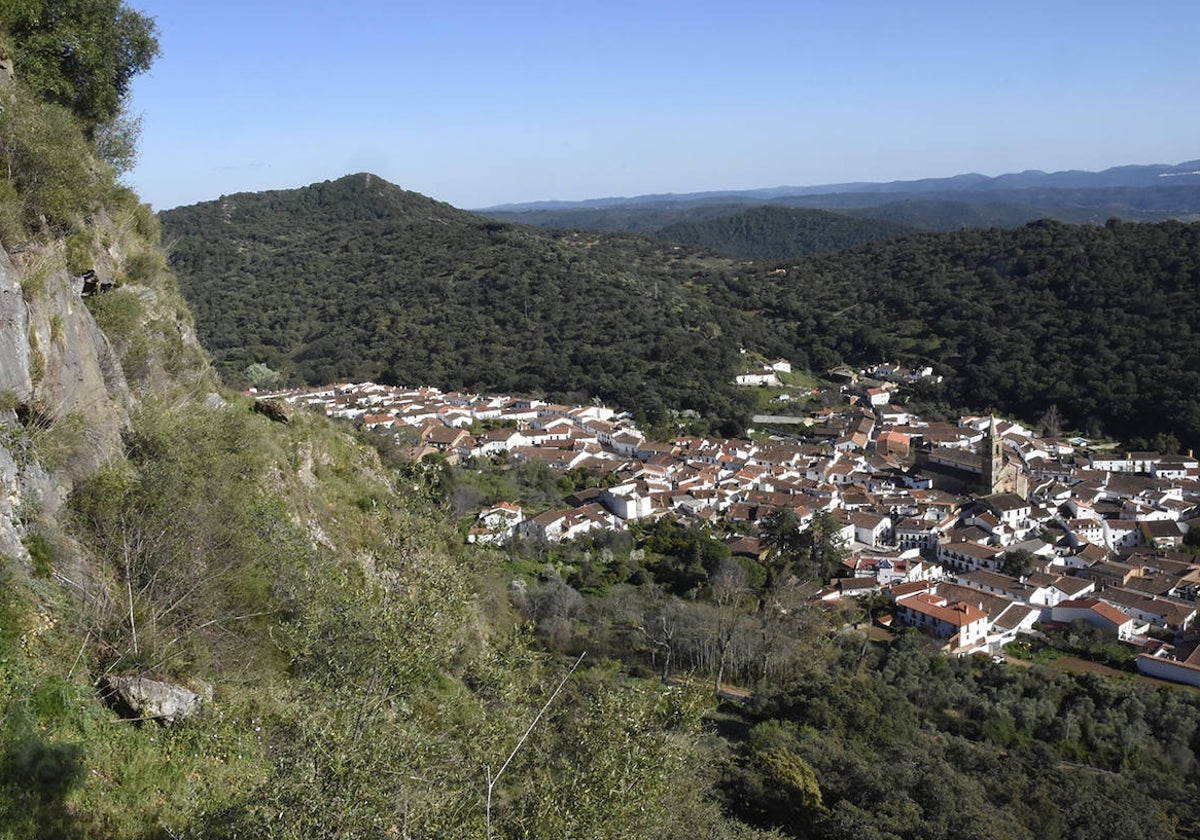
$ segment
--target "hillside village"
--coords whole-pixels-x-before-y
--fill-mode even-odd
[[[467,538],[475,543],[500,543],[517,538],[556,544],[598,529],[624,529],[633,521],[672,516],[699,523],[727,523],[731,553],[761,559],[768,555],[757,526],[770,512],[787,508],[802,529],[823,513],[832,517],[846,552],[843,573],[813,596],[825,600],[884,594],[892,604],[891,623],[916,626],[944,641],[947,652],[994,654],[1037,623],[1054,626],[1081,621],[1139,649],[1138,669],[1155,676],[1200,686],[1200,647],[1193,638],[1200,590],[1200,558],[1183,550],[1187,530],[1200,514],[1200,460],[1147,452],[1109,453],[1087,447],[1087,441],[1042,438],[1019,423],[987,416],[964,416],[957,423],[929,422],[889,403],[896,388],[930,374],[881,365],[868,380],[843,370],[845,404],[813,412],[795,438],[721,439],[681,436],[665,441],[649,441],[630,418],[602,405],[564,405],[514,396],[445,393],[430,387],[407,389],[362,382],[258,395],[261,401],[307,406],[372,429],[404,430],[410,459],[438,453],[452,463],[473,458],[524,459],[588,475],[590,488],[575,493],[568,508],[530,511],[506,501],[481,510]]]

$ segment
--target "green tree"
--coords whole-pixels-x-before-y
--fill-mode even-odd
[[[1034,555],[1027,550],[1022,549],[1006,552],[1003,557],[1002,573],[1015,578],[1021,578],[1029,574],[1033,567]]]
[[[273,389],[278,385],[282,378],[279,372],[260,362],[254,362],[246,368],[245,375],[251,386],[260,391]]]
[[[8,31],[20,81],[41,99],[69,108],[81,121],[90,137],[98,126],[112,123],[120,113],[134,76],[148,69],[160,51],[154,19],[127,7],[121,0],[25,0],[0,5],[0,28]]]
[[[778,509],[765,517],[762,526],[765,543],[774,549],[774,557],[771,563],[771,572],[778,579],[793,575],[803,578],[827,580],[838,575],[842,562],[846,555],[846,548],[840,537],[840,527],[829,512],[818,513],[806,527],[801,527],[792,510]]]
[[[1156,434],[1153,440],[1152,447],[1156,451],[1165,455],[1175,455],[1179,454],[1181,447],[1180,442],[1175,434],[1171,432],[1164,432]]]
[[[793,509],[780,507],[771,511],[760,522],[763,543],[773,551],[772,567],[788,566],[797,559],[802,549],[799,523]]]

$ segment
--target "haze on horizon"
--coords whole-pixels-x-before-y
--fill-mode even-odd
[[[1193,107],[1200,6],[1185,0],[1014,2],[996,5],[943,2],[714,2],[604,3],[362,2],[338,7],[312,0],[196,3],[180,0],[126,0],[157,20],[163,55],[135,84],[131,111],[144,118],[140,162],[127,180],[158,210],[232,193],[297,187],[363,170],[464,209],[522,202],[942,177],[971,172],[994,175],[1025,170],[1100,169],[1126,164],[1178,163],[1200,157],[1200,112]]]

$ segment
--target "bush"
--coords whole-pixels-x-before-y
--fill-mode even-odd
[[[14,183],[6,177],[0,177],[0,247],[11,249],[18,245],[24,237],[24,226],[22,219],[21,203]]]
[[[133,337],[141,327],[145,314],[144,306],[137,294],[127,290],[117,290],[88,298],[88,307],[99,326],[111,338],[122,338],[127,340]]]
[[[124,274],[129,281],[137,283],[149,283],[157,274],[165,269],[165,265],[162,255],[158,251],[144,250],[139,250],[128,256],[124,263]]]
[[[100,169],[94,166],[89,147],[80,126],[68,110],[59,106],[31,102],[20,96],[11,99],[0,114],[0,161],[9,173],[19,201],[19,215],[27,231],[34,232],[48,225],[52,231],[65,231],[97,201],[105,181]]]
[[[81,275],[93,267],[93,254],[94,242],[92,234],[86,231],[81,231],[68,237],[65,244],[67,272],[75,276]]]
[[[40,534],[29,534],[24,538],[23,543],[30,556],[34,577],[43,578],[50,577],[53,573],[53,551],[45,537]]]

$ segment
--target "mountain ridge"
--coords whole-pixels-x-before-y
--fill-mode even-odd
[[[1075,169],[1050,172],[1032,169],[992,176],[975,173],[964,173],[951,176],[905,180],[845,182],[803,186],[783,186],[737,190],[717,190],[676,193],[643,194],[632,196],[613,196],[579,200],[553,200],[508,203],[471,209],[478,212],[581,208],[631,204],[674,202],[707,202],[719,199],[767,200],[778,197],[854,192],[922,192],[944,190],[978,191],[987,185],[1007,187],[1007,185],[1077,186],[1153,186],[1160,177],[1171,176],[1192,179],[1200,185],[1200,158],[1175,164],[1123,164],[1095,172]]]

